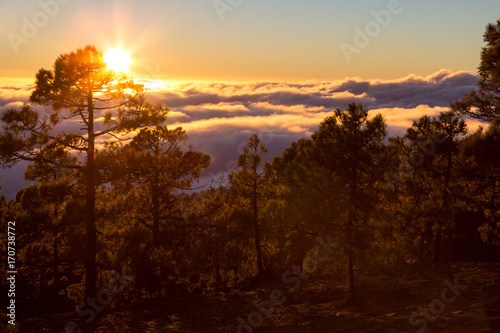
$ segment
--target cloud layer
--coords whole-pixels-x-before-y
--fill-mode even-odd
[[[433,116],[447,110],[451,102],[461,98],[468,92],[474,90],[478,81],[478,77],[467,72],[454,72],[444,69],[426,77],[413,75],[393,80],[367,80],[356,78],[334,81],[281,82],[215,83],[200,82],[178,83],[161,90],[149,91],[149,98],[152,102],[167,106],[170,110],[167,123],[173,126],[182,126],[188,133],[188,142],[195,149],[211,154],[213,162],[205,177],[216,175],[234,169],[237,157],[249,136],[253,133],[259,133],[270,150],[266,160],[278,155],[294,141],[304,137],[309,137],[317,128],[320,122],[337,108],[345,109],[350,102],[363,103],[373,114],[382,113],[388,122],[390,135],[402,135],[412,122],[425,114]],[[0,113],[7,108],[21,106],[28,102],[33,85],[0,81]],[[9,170],[0,170],[3,192],[10,197],[20,188],[20,168]],[[66,125],[65,129],[76,128],[75,123]],[[478,123],[471,123],[471,127],[476,127]]]

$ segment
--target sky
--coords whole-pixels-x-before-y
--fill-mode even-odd
[[[496,0],[463,1],[379,0],[154,0],[138,1],[98,0],[0,1],[0,112],[29,103],[35,74],[41,68],[50,69],[58,56],[90,44],[104,51],[115,46],[129,51],[133,62],[129,74],[132,78],[162,82],[162,88],[150,91],[147,96],[152,102],[166,105],[170,110],[167,122],[170,126],[182,126],[188,133],[188,144],[212,156],[213,163],[202,176],[206,179],[234,170],[238,154],[252,133],[258,132],[270,150],[265,160],[278,155],[295,140],[312,135],[322,120],[337,108],[345,109],[350,102],[362,103],[374,114],[382,112],[389,126],[389,135],[402,135],[412,122],[425,114],[433,116],[448,110],[449,104],[475,88],[478,80],[476,74],[486,25],[500,20],[500,2]],[[11,199],[23,185],[23,164],[10,169],[0,170],[2,193]],[[78,124],[67,123],[65,130],[78,129]],[[470,132],[480,125],[476,122],[469,122]]]
[[[0,77],[33,77],[39,68],[51,66],[59,54],[90,44],[102,49],[119,46],[129,50],[134,61],[132,73],[139,77],[159,77],[172,80],[221,80],[225,81],[268,80],[333,80],[348,77],[379,78],[386,79],[403,77],[409,74],[428,75],[445,68],[475,72],[479,62],[479,53],[486,24],[500,19],[500,2],[496,0],[240,0],[147,0],[143,1],[95,0],[18,0],[0,2],[1,50]],[[349,63],[340,46],[343,42],[355,46],[356,28],[364,32],[367,25],[370,29],[369,43],[352,56]],[[373,14],[387,11],[391,14],[386,20],[383,14],[380,29],[370,23],[377,22]]]

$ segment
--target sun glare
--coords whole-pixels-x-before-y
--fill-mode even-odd
[[[137,80],[137,82],[143,84],[145,89],[153,91],[159,91],[168,89],[172,88],[172,84],[173,83],[162,80],[144,79],[139,79],[141,80]]]
[[[107,69],[115,71],[117,73],[125,73],[127,72],[132,61],[130,58],[130,52],[124,50],[120,48],[110,48],[104,55],[104,61],[107,65]]]

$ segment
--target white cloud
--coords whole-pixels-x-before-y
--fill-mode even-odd
[[[229,170],[233,167],[241,148],[251,134],[256,132],[262,135],[270,151],[267,160],[279,154],[294,141],[304,137],[309,137],[317,128],[320,122],[337,108],[344,109],[352,102],[362,103],[369,109],[371,114],[382,113],[387,121],[390,135],[402,135],[413,121],[426,114],[432,116],[448,110],[450,102],[462,98],[464,94],[476,88],[478,77],[467,72],[454,72],[445,69],[428,76],[409,75],[403,78],[392,80],[366,80],[359,78],[349,78],[333,81],[223,83],[193,82],[173,84],[170,88],[149,92],[148,97],[153,103],[167,106],[170,110],[167,123],[171,126],[181,126],[187,131],[189,144],[195,149],[203,151],[212,155],[213,162],[209,172],[216,173]],[[4,84],[0,80],[0,110],[10,107],[18,107],[28,102],[33,85],[9,82]],[[17,171],[7,170],[0,171],[2,181],[6,178],[19,177],[20,172],[17,167]],[[82,126],[75,121],[64,126],[64,130],[76,130]],[[479,126],[479,122],[472,123],[471,132]]]

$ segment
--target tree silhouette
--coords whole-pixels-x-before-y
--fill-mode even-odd
[[[313,143],[311,139],[301,139],[286,149],[281,156],[275,157],[272,162],[266,163],[265,168],[268,192],[266,205],[264,210],[268,216],[270,233],[273,235],[274,241],[280,244],[279,248],[284,252],[289,264],[303,269],[303,263],[308,251],[314,244],[314,237],[325,234],[330,235],[338,225],[339,211],[343,208],[343,203],[336,194],[337,180],[330,170],[325,170],[313,157]]]
[[[264,269],[262,257],[261,238],[261,233],[259,223],[259,202],[263,184],[263,173],[258,170],[264,156],[268,151],[265,145],[257,134],[253,134],[248,140],[247,146],[243,147],[243,151],[238,158],[238,165],[239,169],[229,175],[230,183],[237,186],[242,190],[245,197],[250,200],[253,220],[254,237],[258,272],[260,276],[264,273]]]
[[[29,100],[35,104],[51,106],[53,112],[49,115],[26,106],[19,110],[11,109],[5,112],[2,117],[4,124],[4,133],[0,135],[0,154],[4,163],[13,164],[20,160],[36,161],[76,170],[82,174],[85,183],[86,209],[85,223],[86,227],[86,245],[85,260],[86,270],[85,293],[87,297],[95,297],[97,272],[96,261],[96,187],[98,183],[100,166],[96,164],[95,155],[99,145],[106,141],[117,141],[136,128],[161,122],[164,117],[164,111],[158,107],[154,107],[146,102],[143,86],[135,83],[123,74],[108,70],[103,60],[103,54],[92,45],[60,56],[55,61],[53,70],[40,69],[36,76],[35,88]],[[52,150],[65,150],[81,156],[75,163],[62,163],[53,157]],[[70,131],[71,125],[79,123],[83,126],[80,130]]]
[[[481,56],[481,62],[478,71],[480,78],[477,89],[469,93],[462,99],[451,104],[453,110],[459,112],[469,115],[469,116],[491,122],[500,117],[500,19],[494,24],[490,24],[486,27],[486,31],[484,35],[484,41],[488,44],[482,49]]]
[[[452,196],[450,186],[451,186],[454,155],[457,153],[458,137],[467,134],[467,127],[465,121],[458,116],[452,111],[441,113],[438,118],[434,120],[437,131],[440,132],[446,136],[446,140],[443,144],[443,150],[442,154],[444,158],[444,172],[442,172],[443,180],[442,198],[443,208],[441,216],[438,221],[436,236],[434,256],[433,263],[439,263],[441,252],[441,246],[443,227],[445,223],[453,218],[452,209]]]
[[[380,153],[382,148],[382,141],[386,134],[386,126],[380,114],[368,120],[368,111],[362,106],[354,103],[349,105],[346,111],[337,109],[332,116],[325,118],[321,123],[319,128],[313,135],[313,139],[316,149],[316,153],[319,163],[335,175],[339,181],[340,191],[346,195],[345,206],[345,221],[344,228],[346,244],[345,248],[348,259],[348,264],[350,300],[357,301],[354,272],[355,248],[355,231],[367,217],[366,215],[373,203],[368,194],[380,172],[376,169],[377,157]]]
[[[413,122],[412,126],[408,128],[405,138],[409,140],[410,152],[408,156],[414,170],[413,175],[406,183],[411,186],[412,191],[407,194],[419,201],[419,207],[415,207],[414,214],[425,215],[421,229],[419,259],[422,263],[425,256],[425,249],[431,247],[433,232],[435,230],[433,262],[438,263],[440,259],[443,230],[451,225],[453,214],[452,200],[454,196],[452,190],[453,172],[455,168],[454,164],[457,153],[458,139],[467,133],[466,123],[454,111],[443,112],[437,117],[424,116]]]
[[[460,156],[459,160],[462,177],[465,181],[464,191],[460,197],[468,209],[472,210],[484,215],[485,222],[480,228],[482,238],[486,242],[488,249],[488,261],[493,262],[497,259],[496,247],[498,246],[500,238],[500,223],[498,223],[498,198],[500,194],[500,190],[498,183],[500,180],[500,125],[495,121],[486,131],[480,129],[476,132],[461,142]]]
[[[25,178],[34,181],[38,181],[36,185],[26,187],[17,194],[22,199],[28,198],[31,200],[24,204],[24,210],[29,213],[34,210],[42,211],[46,221],[44,228],[38,230],[37,235],[42,235],[47,232],[51,234],[46,238],[51,240],[52,250],[52,286],[56,295],[60,292],[60,278],[59,265],[62,257],[63,237],[67,222],[64,217],[65,210],[68,203],[73,197],[75,174],[73,169],[59,167],[44,161],[37,160],[26,168]],[[58,149],[53,149],[49,146],[44,148],[45,154],[51,154],[51,160],[56,161],[60,164],[72,164],[76,163],[76,158],[67,151]],[[34,224],[38,223],[34,217]],[[39,198],[33,198],[33,194]]]
[[[168,221],[177,222],[183,218],[179,209],[179,199],[175,191],[192,190],[193,184],[198,178],[201,171],[209,166],[211,159],[209,155],[189,149],[184,150],[181,143],[187,139],[186,132],[179,127],[171,130],[164,126],[158,125],[152,128],[145,128],[140,131],[129,144],[115,154],[108,155],[104,154],[99,160],[115,160],[104,163],[113,163],[117,169],[127,173],[118,177],[117,181],[111,181],[116,188],[129,195],[128,201],[136,206],[131,217],[151,230],[153,247],[159,247],[161,238],[161,224]],[[142,205],[136,205],[141,201]]]

